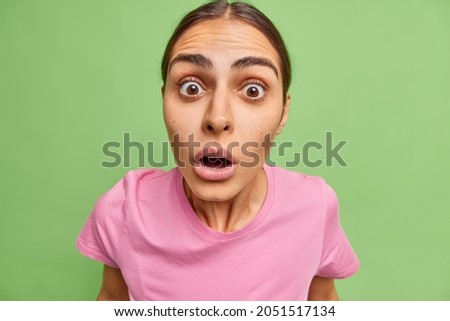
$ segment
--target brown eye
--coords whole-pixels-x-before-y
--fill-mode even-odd
[[[254,98],[257,98],[259,95],[259,90],[256,86],[252,86],[247,89],[247,96]]]
[[[246,85],[243,89],[242,92],[247,98],[254,99],[258,99],[264,96],[265,92],[265,88],[261,85],[257,84],[248,84],[250,85]]]
[[[185,95],[186,96],[197,96],[201,94],[206,91],[196,82],[194,81],[187,81],[181,85],[180,90],[181,94]]]
[[[193,84],[189,85],[186,89],[187,94],[190,95],[194,95],[198,94],[199,90],[198,86]]]

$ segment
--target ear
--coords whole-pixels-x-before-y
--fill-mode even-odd
[[[163,100],[164,98],[165,88],[163,84],[161,87],[161,93]]]
[[[284,103],[282,114],[280,120],[280,122],[276,131],[275,132],[276,135],[279,135],[284,127],[288,119],[288,115],[291,97],[289,93],[287,93],[286,96],[285,105]]]

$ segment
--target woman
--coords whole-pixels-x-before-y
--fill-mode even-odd
[[[322,179],[265,165],[273,136],[280,133],[287,120],[290,101],[288,90],[291,76],[289,59],[283,40],[268,18],[249,4],[218,1],[197,8],[183,18],[168,43],[162,64],[164,119],[178,167],[168,172],[152,169],[141,169],[130,172],[98,201],[77,241],[77,246],[82,253],[104,263],[103,281],[98,300],[338,300],[333,279],[349,277],[358,270],[359,263],[339,223],[337,199],[333,191]]]

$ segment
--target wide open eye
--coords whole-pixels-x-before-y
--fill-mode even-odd
[[[255,83],[251,83],[243,87],[242,91],[240,92],[248,98],[254,100],[262,98],[265,95],[266,91],[265,87],[263,85]]]
[[[184,81],[180,86],[180,92],[181,94],[189,97],[193,97],[198,96],[204,93],[205,91],[199,83],[195,81]]]

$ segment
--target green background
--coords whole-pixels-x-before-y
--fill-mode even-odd
[[[349,166],[321,166],[314,168],[298,165],[295,170],[323,176],[336,191],[340,201],[342,223],[361,261],[360,271],[352,278],[336,282],[343,300],[450,300],[450,207],[449,203],[450,153],[450,0],[294,0],[286,1],[253,0],[255,4],[273,20],[283,35],[290,51],[294,67],[290,120],[278,141],[294,141],[294,146],[285,157],[273,157],[281,166],[308,141],[325,142],[325,132],[332,131],[334,142],[348,140],[340,153]],[[80,255],[75,248],[74,241],[98,197],[122,177],[130,168],[120,167],[109,169],[99,166],[103,160],[112,160],[102,155],[102,145],[109,141],[122,141],[124,132],[130,133],[132,140],[156,143],[156,161],[162,158],[161,145],[166,138],[161,105],[159,64],[166,41],[181,16],[204,1],[143,1],[44,0],[38,1],[0,0],[0,106],[1,132],[0,183],[0,300],[90,300],[95,298],[101,282],[101,264]],[[325,156],[318,150],[310,156],[314,159]],[[138,166],[135,153],[131,168]]]

